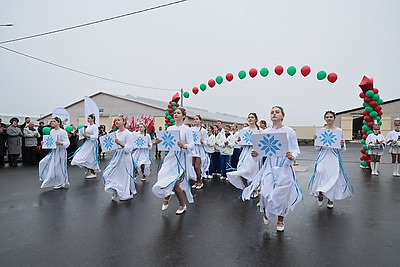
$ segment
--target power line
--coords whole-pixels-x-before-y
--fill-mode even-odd
[[[126,85],[144,88],[159,90],[168,91],[176,91],[176,89],[162,88],[149,86],[130,83],[112,79],[92,74],[67,67],[51,62],[32,56],[17,51],[0,45],[0,49],[1,48],[10,52],[15,53],[22,56],[44,63],[57,67],[77,73],[88,76],[108,81]]]
[[[47,32],[19,38],[3,41],[0,42],[0,44],[4,44],[19,41],[38,37],[42,36],[56,33],[74,29],[92,25],[108,21],[125,17],[157,9],[177,4],[188,1],[186,0],[180,0],[178,1],[172,2],[165,4],[136,11],[125,14],[112,17],[95,21],[87,23],[69,27],[51,31]]]

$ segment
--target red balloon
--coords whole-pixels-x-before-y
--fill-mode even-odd
[[[368,126],[372,129],[374,124],[374,122],[372,121],[370,122],[368,122]]]
[[[372,122],[373,121],[371,117],[369,116],[364,116],[364,120],[368,122]]]
[[[374,88],[371,90],[375,93],[373,94],[378,94],[379,90],[380,89]]]
[[[168,126],[172,126],[172,123],[170,122],[168,122]]]
[[[168,104],[168,108],[172,108],[172,104]]]
[[[179,103],[176,103],[176,107],[179,107]]]
[[[368,97],[365,97],[364,100],[364,102],[369,103],[373,100],[372,99]]]
[[[194,88],[193,86],[192,91],[195,95],[199,92],[199,88],[195,87]]]
[[[360,98],[363,99],[366,97],[364,92],[361,92],[359,95]]]
[[[365,152],[367,151],[363,148],[359,150],[361,151],[360,152],[363,154],[367,153]]]
[[[369,165],[371,164],[372,160],[370,159],[368,159],[367,162]]]
[[[216,83],[215,80],[211,79],[208,81],[208,86],[209,84],[210,88],[213,88],[214,87]]]
[[[170,112],[168,113],[173,114],[174,110],[171,108],[167,110]]]
[[[382,106],[379,105],[375,107],[374,110],[378,112],[382,110]]]
[[[311,71],[311,68],[310,67],[306,65],[307,66],[303,66],[301,69],[301,74],[305,77],[309,75]]]
[[[362,139],[366,140],[367,136],[365,133],[362,137]]]
[[[165,118],[165,122],[168,123],[169,121],[169,119],[167,118]]]
[[[254,78],[258,73],[257,69],[253,68],[252,67],[249,71],[249,74],[251,78]]]
[[[332,73],[328,74],[327,78],[329,82],[334,83],[337,79],[338,77],[336,73]]]
[[[368,116],[370,114],[368,112],[364,110],[362,113],[364,116]]]
[[[225,77],[228,82],[231,82],[233,80],[233,76],[234,77],[232,73],[227,73]]]
[[[281,75],[282,74],[284,70],[283,66],[279,65],[277,66],[276,66],[274,70],[277,75]]]
[[[362,134],[365,135],[367,134],[367,132],[363,130],[362,129]],[[363,139],[364,139],[364,138],[363,137]]]
[[[369,103],[372,108],[374,108],[378,106],[378,103],[375,101],[370,101],[370,103]]]
[[[383,111],[381,109],[378,113],[378,116],[382,117],[381,116],[383,115]]]

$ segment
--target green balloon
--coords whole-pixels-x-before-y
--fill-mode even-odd
[[[380,121],[382,120],[378,121],[378,123],[381,127],[382,124],[382,121]]]
[[[73,131],[73,127],[69,125],[68,126],[67,125],[65,129],[67,133],[71,133]]]
[[[79,125],[77,128],[78,130],[82,128],[84,128],[84,126],[83,125]]]
[[[368,122],[364,120],[363,119],[363,124],[366,125],[368,125]]]
[[[205,91],[207,87],[206,84],[202,83],[199,87],[200,87],[200,90]]]
[[[189,92],[184,92],[183,95],[185,98],[189,98],[190,95]]]
[[[363,145],[367,143],[366,142],[363,138],[361,141],[361,142]]]
[[[287,68],[287,73],[291,76],[293,76],[296,72],[296,68],[293,66],[291,66]]]
[[[378,122],[381,121],[381,117],[378,116],[374,119],[377,120]]]
[[[380,99],[379,94],[375,94],[372,96],[372,100],[377,101]]]
[[[380,106],[381,105],[383,104],[383,100],[381,98],[377,100],[377,102]]]
[[[366,151],[367,150],[367,146],[368,145],[364,144],[363,147]]]
[[[173,118],[169,120],[171,121],[169,122],[174,123],[175,122]]]
[[[260,71],[260,75],[263,77],[265,77],[269,74],[269,70],[266,68],[262,68]]]
[[[367,161],[364,160],[360,162],[361,165],[365,167],[369,165],[368,164]]]
[[[171,117],[173,116],[169,115],[166,117],[170,120],[173,118]]]
[[[42,129],[42,133],[45,135],[49,135],[50,133],[50,128],[49,127],[45,127]]]
[[[327,75],[325,71],[319,71],[317,74],[317,78],[318,80],[322,80],[326,78]]]
[[[374,133],[373,130],[370,130],[368,131],[367,132],[368,135]]]
[[[169,111],[166,111],[165,114],[166,116],[170,115]]]
[[[362,128],[362,130],[366,131],[366,132],[372,129],[367,125],[363,125]]]
[[[172,109],[175,111],[177,109],[176,105],[171,107],[173,108]]]
[[[168,124],[166,123],[164,124],[165,128],[168,128]]]
[[[373,111],[373,108],[371,106],[367,106],[365,109],[365,111],[367,111],[369,113]]]
[[[363,105],[365,108],[370,106],[369,103],[365,102],[363,102]]]
[[[215,80],[217,84],[221,84],[223,81],[223,77],[221,76],[217,76]]]
[[[370,112],[370,114],[371,118],[375,119],[378,115],[379,114],[375,111],[374,111]]]
[[[242,70],[238,73],[238,77],[241,79],[244,79],[246,76],[246,72],[243,70]]]
[[[367,97],[372,98],[375,94],[372,90],[368,90],[365,94]]]
[[[176,102],[172,102],[171,104],[172,106],[176,106]]]

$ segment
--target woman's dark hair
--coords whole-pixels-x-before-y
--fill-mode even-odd
[[[185,116],[183,119],[184,121],[186,119],[186,109],[181,107],[177,107],[179,108],[176,108],[176,110],[180,110],[183,116]]]
[[[53,119],[57,121],[59,124],[60,128],[65,129],[63,127],[62,120],[58,117],[54,117]]]
[[[275,106],[272,107],[272,109],[275,108],[279,108],[280,109],[283,116],[285,116],[285,112],[283,107],[275,105]]]
[[[199,115],[195,115],[194,118],[197,117],[201,120],[199,121],[202,121],[202,117]]]
[[[19,123],[19,119],[15,117],[11,118],[9,122],[12,124],[15,120],[18,124]]]
[[[247,116],[252,115],[254,116],[256,120],[255,124],[258,130],[259,128],[259,127],[257,123],[258,119],[258,117],[256,113],[252,112],[248,114],[249,115]]]
[[[143,125],[144,129],[144,135],[148,134],[147,133],[147,128],[145,124],[143,123],[139,123],[138,126]]]
[[[89,114],[88,117],[91,117],[93,119],[94,125],[96,123],[96,119],[94,114],[92,113],[93,114]]]
[[[330,113],[331,114],[332,114],[335,119],[336,117],[336,113],[332,111],[328,110],[330,111],[326,111],[324,114],[324,119],[326,115]]]

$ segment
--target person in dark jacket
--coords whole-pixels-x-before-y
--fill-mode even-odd
[[[6,124],[2,123],[2,119],[0,117],[0,168],[4,167],[4,157],[6,154],[6,150],[5,145],[7,138],[7,131],[6,133],[7,128]]]

